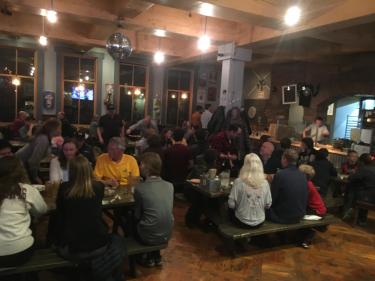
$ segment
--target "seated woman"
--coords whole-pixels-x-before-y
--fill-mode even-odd
[[[239,177],[235,181],[228,200],[228,205],[231,212],[231,218],[239,227],[248,228],[259,226],[265,221],[265,210],[271,207],[272,199],[269,184],[265,177],[261,160],[256,154],[250,152],[245,158],[243,167],[241,168]]]
[[[158,245],[168,243],[171,235],[174,222],[173,213],[173,195],[174,193],[172,184],[161,179],[161,172],[162,164],[159,155],[152,152],[142,154],[140,167],[142,176],[145,177],[145,181],[137,185],[134,192],[135,208],[135,218],[137,221],[137,237],[141,243],[149,245]],[[162,265],[160,251],[155,251],[143,256],[140,260],[141,264],[149,267]]]
[[[317,189],[312,181],[315,175],[315,171],[313,167],[309,165],[303,164],[299,166],[299,170],[305,174],[307,178],[308,190],[308,203],[307,214],[316,215],[321,217],[325,216],[327,210],[323,201]],[[315,231],[311,228],[300,230],[302,237],[301,247],[308,248],[312,241],[315,235]],[[316,228],[321,231],[327,229],[326,227],[322,228]]]
[[[20,161],[13,156],[5,156],[0,159],[0,250],[0,267],[9,267],[18,266],[24,263],[30,259],[33,253],[33,248],[34,240],[30,226],[31,220],[30,213],[34,216],[39,216],[47,211],[47,206],[37,189],[29,185],[26,173]]]
[[[52,159],[50,163],[50,182],[60,183],[63,182],[67,182],[69,179],[69,162],[75,159],[79,152],[77,143],[73,139],[68,139],[64,141],[62,146],[62,150],[60,151],[59,156]]]
[[[87,159],[83,156],[79,155],[69,165],[69,181],[61,184],[56,201],[56,234],[58,250],[61,256],[68,259],[79,260],[91,260],[93,265],[97,264],[99,266],[92,266],[92,272],[96,277],[101,276],[100,281],[110,277],[101,275],[110,274],[114,280],[122,280],[121,268],[125,254],[125,247],[122,239],[118,236],[108,234],[108,228],[103,220],[101,207],[104,194],[104,186],[102,183],[93,181],[91,165]],[[103,269],[102,267],[110,265],[110,268]],[[107,261],[101,260],[107,258]]]
[[[43,183],[41,179],[38,174],[41,161],[49,155],[51,151],[50,148],[50,143],[52,138],[61,135],[61,124],[59,120],[55,119],[48,119],[44,124],[41,129],[37,132],[33,140],[28,144],[16,152],[16,156],[22,161],[29,175],[31,182],[41,184]]]

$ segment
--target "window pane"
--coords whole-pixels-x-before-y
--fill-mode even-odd
[[[145,93],[143,89],[142,89],[140,95],[134,95],[133,98],[134,107],[133,108],[133,120],[131,121],[138,121],[144,118],[145,100]]]
[[[34,79],[28,78],[21,78],[21,83],[19,87],[18,85],[17,92],[17,98],[18,96],[17,103],[17,112],[21,110],[28,112],[31,115],[33,115],[34,103]]]
[[[90,84],[85,84],[85,88],[83,92],[83,97],[82,94],[79,101],[80,105],[80,116],[79,123],[82,124],[90,124],[94,111],[94,85]]]
[[[179,88],[179,72],[177,71],[172,70],[168,72],[168,89],[173,90],[178,90]]]
[[[73,57],[64,57],[64,79],[67,80],[79,80],[79,58]]]
[[[189,112],[190,94],[187,92],[182,92],[180,93],[179,104],[178,125],[180,125],[185,121],[189,120]]]
[[[4,122],[10,122],[14,120],[15,118],[15,88],[12,84],[11,81],[11,77],[0,76],[0,94],[1,98],[0,107],[0,120]],[[0,62],[1,64],[1,59]]]
[[[180,74],[180,88],[181,90],[185,90],[189,91],[190,89],[190,74],[192,73],[185,71],[181,71]]]
[[[16,49],[14,48],[1,47],[0,50],[0,73],[11,74],[16,74],[16,67],[15,63],[16,55]]]
[[[65,115],[70,122],[75,124],[78,123],[78,103],[79,99],[77,97],[75,89],[77,86],[77,84],[70,82],[64,82],[64,109]],[[73,99],[73,95],[74,93],[74,97]]]
[[[119,113],[123,120],[128,121],[128,122],[131,121],[132,100],[132,89],[128,87],[120,87],[120,96],[119,109]]]
[[[133,75],[133,67],[132,65],[120,64],[120,84],[123,85],[127,84],[128,85],[133,85],[132,77]]]
[[[142,66],[134,66],[134,85],[136,86],[140,86],[144,87],[146,82],[146,68]]]
[[[178,100],[178,92],[170,91],[168,91],[167,108],[167,124],[170,125],[177,125],[177,118]]]
[[[34,51],[32,50],[18,49],[18,55],[17,59],[18,69],[17,71],[19,75],[28,76],[34,76],[35,71],[34,56]]]
[[[81,59],[81,63],[80,78],[84,79],[84,81],[89,81],[94,82],[95,80],[95,60],[93,59]]]

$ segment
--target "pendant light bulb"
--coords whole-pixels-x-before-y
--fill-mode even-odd
[[[42,35],[39,37],[39,41],[40,45],[45,46],[48,44],[48,40],[46,36]]]
[[[204,52],[206,51],[210,48],[211,44],[211,39],[206,35],[204,35],[200,37],[198,41],[198,49]]]
[[[165,60],[165,56],[164,52],[160,51],[157,51],[154,55],[154,61],[156,64],[160,64],[164,62]]]

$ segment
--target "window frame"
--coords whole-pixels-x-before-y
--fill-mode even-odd
[[[60,79],[61,83],[60,88],[61,95],[60,96],[61,101],[60,106],[60,111],[64,111],[64,97],[65,91],[64,93],[65,82],[73,83],[77,83],[77,84],[81,83],[85,85],[87,84],[94,85],[93,111],[93,115],[91,118],[97,113],[97,100],[98,90],[97,92],[98,87],[97,82],[98,84],[98,58],[94,56],[81,55],[77,54],[66,53],[62,53],[61,56],[62,60],[61,61],[62,66],[61,67]],[[64,79],[65,71],[65,57],[71,57],[79,59],[79,68],[78,72],[80,72],[81,64],[81,59],[87,59],[94,60],[95,69],[94,74],[94,82],[89,81],[85,81],[81,82],[78,80]],[[77,119],[78,123],[74,123],[71,125],[80,126],[88,126],[89,124],[80,123],[80,113],[81,107],[80,102],[81,100],[79,98],[78,102]]]
[[[115,98],[116,113],[117,111],[120,115],[120,106],[121,88],[123,88],[125,92],[128,88],[134,89],[138,89],[137,88],[144,91],[144,116],[146,116],[148,111],[147,109],[148,105],[149,89],[149,67],[150,66],[136,63],[127,62],[121,63],[120,61],[119,66],[119,76],[118,93]],[[124,84],[120,84],[120,79],[121,65],[125,65],[132,66],[132,85]],[[144,86],[140,86],[134,85],[135,66],[142,67],[145,69],[145,82]],[[132,94],[131,115],[131,120],[124,120],[133,123],[138,121],[140,120],[134,120],[134,94]]]
[[[10,48],[10,49],[14,48],[16,52],[15,55],[15,61],[16,69],[15,74],[10,74],[0,73],[0,76],[8,77],[12,78],[16,76],[17,77],[21,79],[33,79],[34,81],[33,92],[33,104],[34,102],[32,114],[35,117],[37,113],[38,97],[37,93],[38,85],[38,74],[39,66],[38,61],[37,50],[33,48],[23,47],[0,45],[0,52],[2,48]],[[34,60],[34,68],[35,66],[34,76],[32,76],[18,75],[18,52],[19,50],[23,50],[32,51],[34,54],[33,58]],[[18,107],[18,87],[20,86],[16,86],[15,95],[15,100],[14,117],[13,119],[17,118],[18,112],[19,112]],[[4,123],[10,123],[8,122],[1,122]]]
[[[181,99],[180,97],[182,93],[188,93],[189,104],[188,115],[188,119],[189,123],[191,121],[192,107],[193,98],[194,80],[194,70],[181,68],[171,68],[167,70],[166,89],[165,95],[166,95],[165,118],[165,122],[167,126],[175,126],[175,125],[179,126],[178,122],[180,121],[179,119],[180,105]],[[169,74],[171,71],[186,72],[190,72],[189,90],[173,89],[169,89],[168,80],[169,82]],[[178,104],[177,111],[176,124],[170,124],[169,125],[167,116],[168,112],[168,97],[170,92],[178,92],[179,94],[177,98],[178,98]],[[180,88],[180,80],[181,78],[179,74],[178,88]]]

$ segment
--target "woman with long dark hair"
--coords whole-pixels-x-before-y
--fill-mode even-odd
[[[27,145],[18,151],[17,151],[16,155],[23,163],[29,175],[31,182],[41,184],[42,182],[38,174],[41,161],[49,155],[50,151],[50,143],[52,138],[61,135],[61,124],[59,120],[53,118],[46,121],[39,131],[36,134],[35,138]]]
[[[15,156],[7,156],[0,159],[0,250],[0,267],[11,267],[21,265],[32,257],[34,240],[30,227],[31,219],[29,212],[34,216],[41,215],[47,211],[47,207],[38,190],[34,187],[29,185],[26,173],[20,161]]]
[[[69,180],[69,162],[75,159],[78,154],[79,154],[78,145],[73,139],[66,139],[63,144],[60,153],[59,151],[59,156],[52,159],[50,163],[50,181],[56,183],[65,182]]]

